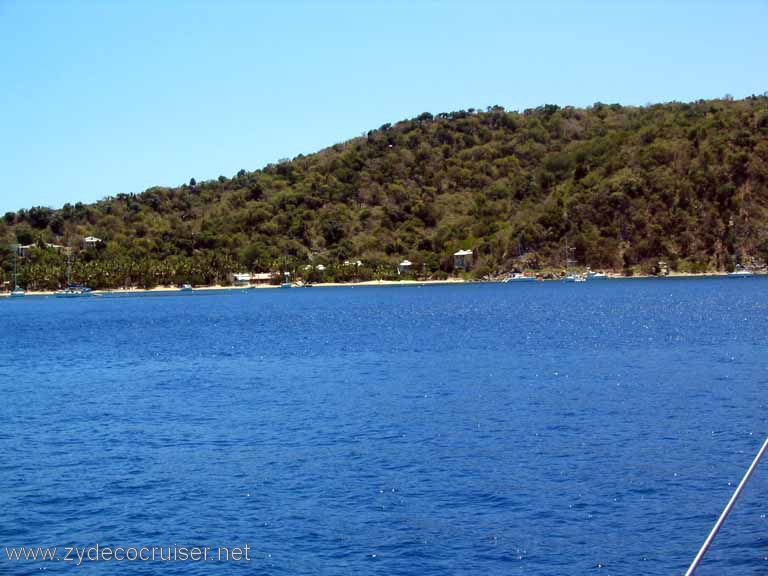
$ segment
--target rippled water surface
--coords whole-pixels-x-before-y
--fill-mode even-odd
[[[615,280],[577,284],[464,285],[460,286],[323,288],[123,298],[1,300],[0,316],[0,574],[50,573],[231,574],[527,575],[594,574],[682,574],[768,431],[768,280],[757,279]],[[91,563],[78,569],[64,562],[9,562],[2,547],[86,545],[109,546],[251,546],[250,563]],[[698,574],[768,574],[768,461],[757,472]]]

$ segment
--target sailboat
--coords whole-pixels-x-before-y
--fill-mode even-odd
[[[88,297],[92,295],[91,289],[85,285],[73,284],[71,282],[71,249],[67,248],[67,288],[55,292],[55,297],[60,298],[73,298]]]
[[[587,278],[590,280],[603,280],[608,278],[607,274],[606,274],[602,272],[597,272],[593,271],[590,269],[588,269],[587,274]]]
[[[523,273],[515,272],[510,275],[501,281],[504,283],[521,282],[535,282],[536,278],[533,276],[527,276]]]
[[[755,275],[750,266],[746,266],[741,263],[741,254],[739,254],[740,250],[736,250],[734,256],[738,262],[735,266],[735,269],[726,275],[728,278],[739,279],[749,278]],[[734,221],[732,216],[729,221],[729,224],[732,228],[732,240],[735,245],[737,244],[738,235],[737,233],[738,221]]]
[[[569,263],[575,262],[570,259],[570,250],[568,246],[567,237],[565,239],[565,271],[566,275],[563,279],[565,283],[586,282],[587,278],[586,275],[569,272]]]
[[[523,272],[515,271],[502,280],[502,283],[533,282],[537,280],[535,276],[525,275]],[[517,254],[516,259],[516,269],[521,270],[526,266],[523,258],[524,252],[522,241],[518,235],[517,242],[517,246],[516,250]]]
[[[15,298],[24,297],[26,293],[23,289],[18,286],[17,277],[17,261],[18,247],[16,244],[14,247],[13,274],[13,289],[10,294],[10,297]]]
[[[737,265],[734,271],[727,274],[728,278],[748,278],[754,276],[754,272],[748,268],[744,267],[740,265]]]
[[[290,272],[287,271],[287,262],[284,257],[284,262],[283,281],[280,286],[280,288],[292,288],[293,286],[290,280]]]

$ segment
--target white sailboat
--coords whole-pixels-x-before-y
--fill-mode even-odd
[[[18,245],[14,245],[13,275],[13,289],[10,294],[10,297],[17,298],[24,297],[26,293],[23,289],[18,286],[17,277],[17,263]]]
[[[287,260],[288,259],[284,258],[283,282],[281,283],[280,288],[292,288],[293,286],[290,280],[290,273],[287,269]]]
[[[587,274],[587,278],[590,280],[603,280],[608,278],[608,277],[605,273],[601,272],[595,272],[591,270],[588,270]]]
[[[569,249],[567,240],[567,236],[565,239],[565,277],[563,278],[564,282],[569,283],[581,283],[587,281],[587,276],[583,274],[579,274],[571,272],[569,272],[569,264],[576,262],[570,258],[570,251],[573,249]]]
[[[526,275],[521,272],[514,272],[502,280],[502,283],[532,282],[537,281],[535,276]],[[523,260],[524,252],[520,237],[517,238],[517,255],[516,259],[518,264],[518,269],[522,269],[525,265]]]
[[[737,265],[734,271],[727,274],[728,278],[746,278],[754,276],[754,272],[753,271],[740,265]]]
[[[67,247],[67,288],[55,292],[55,297],[60,298],[75,298],[88,297],[92,295],[91,289],[85,285],[73,284],[71,282],[71,249]]]
[[[527,276],[522,273],[513,273],[502,281],[503,283],[522,282],[535,282],[536,278],[532,276]]]

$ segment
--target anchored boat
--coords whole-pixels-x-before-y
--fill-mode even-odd
[[[536,278],[532,276],[527,276],[521,273],[514,273],[509,276],[502,281],[503,283],[520,282],[535,282]]]
[[[67,288],[55,292],[55,297],[60,298],[65,298],[88,297],[92,295],[92,292],[90,288],[86,286],[73,284],[67,286]]]
[[[10,294],[10,297],[14,298],[25,297],[25,291],[18,286],[17,277],[17,258],[18,248],[17,244],[14,248],[13,273],[13,289]]]
[[[736,266],[735,270],[726,275],[730,278],[746,278],[754,276],[754,272],[747,268],[740,266]]]
[[[60,298],[75,298],[90,297],[92,294],[91,288],[84,285],[74,284],[71,281],[71,261],[70,250],[68,247],[67,252],[67,288],[55,292],[55,297]]]

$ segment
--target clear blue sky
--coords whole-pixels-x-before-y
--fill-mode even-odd
[[[174,185],[259,168],[278,159],[313,152],[376,127],[428,111],[433,113],[499,104],[511,110],[550,104],[586,106],[598,101],[632,104],[719,97],[727,93],[737,97],[768,91],[768,0],[688,1],[390,2],[254,2],[28,1],[0,0],[0,212],[36,205],[61,206],[64,202],[89,201],[123,192],[139,192],[153,185]]]

